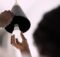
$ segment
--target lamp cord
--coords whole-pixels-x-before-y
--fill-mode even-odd
[[[15,1],[16,6],[18,3],[18,1],[16,0]]]

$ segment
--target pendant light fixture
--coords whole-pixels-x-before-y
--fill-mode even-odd
[[[12,33],[14,29],[14,26],[17,24],[19,27],[20,31],[24,33],[25,32],[29,30],[27,29],[29,29],[31,24],[30,23],[30,22],[26,16],[25,15],[23,11],[19,5],[17,4],[17,0],[16,1],[16,2],[11,11],[14,15],[14,16],[11,22],[8,26],[4,27],[6,28],[4,29],[10,33]]]

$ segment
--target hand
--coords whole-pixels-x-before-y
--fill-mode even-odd
[[[20,34],[23,41],[22,42],[21,44],[18,40],[19,39],[15,39],[15,35],[11,36],[11,44],[17,48],[18,49],[20,49],[22,53],[30,53],[28,43],[27,45],[27,41],[24,36],[22,32]]]
[[[10,11],[5,11],[1,13],[0,16],[0,27],[4,27],[8,25],[11,21],[13,17],[13,13]]]

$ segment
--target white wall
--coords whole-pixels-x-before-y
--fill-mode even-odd
[[[33,39],[32,34],[36,27],[40,19],[41,21],[42,18],[44,13],[51,10],[59,5],[60,5],[60,0],[18,0],[18,3],[21,7],[25,13],[26,15],[29,19],[31,23],[31,28],[29,29],[30,30],[25,33],[24,34],[28,41],[30,47],[31,53],[33,57],[37,57],[38,56],[37,52],[37,48],[33,45],[33,41],[32,37]],[[15,2],[15,0],[0,0],[0,13],[5,10],[11,10],[11,9],[13,6]]]

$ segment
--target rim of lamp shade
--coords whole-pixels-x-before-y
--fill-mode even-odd
[[[27,29],[29,29],[31,25],[29,20],[27,18],[20,16],[14,16],[12,21],[6,28],[5,26],[6,31],[9,31],[7,32],[12,33],[14,29],[14,25],[17,24],[18,24],[20,31],[24,33],[25,32],[29,30]]]

